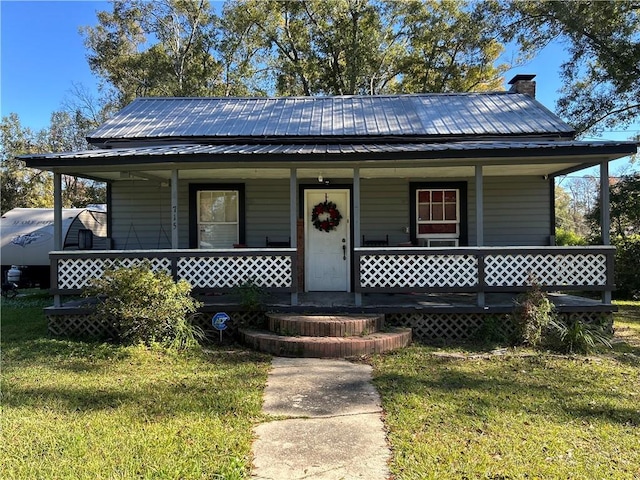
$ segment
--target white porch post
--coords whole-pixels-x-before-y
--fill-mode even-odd
[[[171,173],[171,239],[172,249],[179,249],[179,240],[178,217],[178,187],[179,173],[177,169],[173,169]]]
[[[483,185],[483,167],[480,165],[476,165],[475,170],[475,176],[476,224],[476,246],[481,247],[484,243],[484,218]],[[485,296],[484,291],[479,291],[477,295],[477,304],[480,308],[485,306]],[[479,281],[484,280],[484,261],[482,258],[480,261],[478,273],[479,273]]]
[[[293,168],[290,171],[290,226],[291,248],[297,249],[297,206],[298,202],[297,187],[297,169]],[[293,290],[291,293],[291,305],[298,305],[298,296],[297,287],[293,284]],[[297,271],[292,271],[292,281],[297,283],[298,281]],[[297,266],[297,261],[293,263]]]
[[[359,168],[353,168],[353,210],[354,214],[352,219],[353,223],[353,232],[354,236],[353,243],[353,247],[359,247],[361,235],[360,231],[361,194],[360,175]],[[356,291],[354,300],[357,307],[362,305],[362,294]],[[359,268],[359,265],[355,265],[355,268]],[[359,282],[359,274],[355,276],[357,277]]]
[[[600,163],[600,201],[601,219],[600,217],[601,230],[602,244],[606,246],[610,245],[610,201],[609,178],[609,165],[607,160]],[[612,292],[608,290],[603,292],[602,298],[602,302],[606,304],[610,304],[612,300]]]
[[[54,251],[60,251],[63,249],[62,226],[62,175],[59,173],[54,173]],[[54,297],[54,306],[58,307],[61,306],[61,297],[57,293]],[[51,280],[56,282],[51,286],[57,288],[57,278]],[[53,270],[57,273],[57,267]]]

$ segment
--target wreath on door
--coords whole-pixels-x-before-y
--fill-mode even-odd
[[[320,231],[329,232],[335,229],[340,223],[342,216],[335,203],[327,200],[318,204],[313,208],[311,220],[315,228]]]

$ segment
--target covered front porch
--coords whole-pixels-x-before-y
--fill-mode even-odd
[[[446,248],[410,247],[354,247],[352,256],[353,284],[348,292],[305,292],[301,285],[297,248],[256,248],[201,250],[186,249],[145,251],[64,251],[51,253],[52,279],[52,293],[57,296],[80,294],[93,278],[99,278],[107,268],[132,266],[147,262],[153,270],[166,272],[174,278],[189,281],[194,292],[209,300],[222,299],[239,286],[253,284],[279,300],[270,306],[307,307],[310,300],[316,306],[332,307],[340,306],[358,309],[375,308],[393,309],[405,304],[404,308],[432,309],[446,304],[485,310],[504,306],[504,295],[528,290],[535,286],[550,292],[601,294],[601,302],[588,301],[589,305],[610,308],[610,295],[613,288],[614,247],[595,246],[591,247],[468,247]],[[454,297],[454,302],[443,301]],[[414,303],[419,297],[422,304]]]
[[[147,262],[152,268],[189,281],[194,287],[194,294],[203,304],[203,326],[211,328],[208,319],[217,312],[227,312],[231,318],[231,332],[243,325],[262,325],[265,312],[312,314],[343,314],[366,313],[384,314],[387,326],[411,327],[415,339],[428,342],[436,340],[454,341],[469,338],[490,320],[507,334],[514,328],[510,318],[518,293],[531,289],[533,283],[546,290],[560,315],[577,317],[585,321],[609,321],[615,308],[607,298],[613,286],[613,247],[498,247],[441,249],[404,247],[386,248],[360,247],[354,249],[354,287],[352,292],[305,292],[299,288],[295,248],[268,249],[264,248],[205,251],[184,250],[134,251],[53,252],[51,256],[55,295],[78,295],[89,280],[100,276],[106,267],[129,266]],[[46,310],[51,332],[59,335],[76,334],[80,331],[103,335],[103,327],[88,319],[92,309],[89,303],[77,301],[63,302]],[[265,292],[260,310],[247,312],[235,287],[249,282],[261,287]]]

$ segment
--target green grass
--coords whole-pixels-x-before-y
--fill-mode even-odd
[[[124,347],[108,344],[49,338],[41,308],[49,301],[47,296],[32,295],[2,302],[2,441],[0,447],[2,479],[238,479],[250,477],[252,427],[263,418],[261,411],[262,394],[270,364],[269,357],[239,349],[225,349],[179,354],[158,348]]]
[[[626,336],[616,342],[613,350],[603,350],[592,356],[564,356],[520,350],[509,350],[503,355],[498,355],[445,351],[423,346],[415,346],[396,353],[373,358],[375,383],[382,396],[389,438],[393,453],[391,468],[397,479],[640,479],[640,302],[627,304],[620,304],[615,324]]]
[[[50,297],[38,293],[2,302],[2,401],[0,459],[2,479],[238,479],[250,477],[252,427],[263,419],[261,399],[270,363],[268,357],[240,349],[216,349],[200,353],[178,354],[157,348],[127,347],[48,337],[42,311]],[[502,355],[493,355],[477,346],[463,349],[415,346],[393,354],[373,357],[375,382],[383,398],[386,424],[393,453],[391,468],[397,480],[420,479],[632,479],[640,477],[640,302],[620,302],[615,324],[617,339],[612,350],[602,350],[595,356],[565,356],[522,350],[508,350]]]
[[[617,343],[615,347],[616,351],[640,355],[640,301],[615,301],[619,310],[615,315],[614,325]]]

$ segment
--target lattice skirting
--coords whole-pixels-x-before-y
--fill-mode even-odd
[[[458,313],[446,314],[412,313],[386,314],[386,325],[412,328],[414,341],[429,343],[436,341],[457,341],[470,339],[480,330],[487,320],[492,317],[494,327],[506,338],[511,337],[515,330],[515,326],[509,314]],[[603,325],[611,332],[613,324],[613,314],[604,312],[581,312],[577,313],[560,313],[562,320],[575,319],[588,323],[595,323]]]
[[[589,324],[602,325],[605,329],[605,331],[611,334],[613,333],[613,313],[609,312],[580,312],[576,313],[560,313],[559,315],[566,324],[568,320],[577,320]]]
[[[425,343],[444,341],[458,341],[472,338],[485,323],[491,317],[493,327],[498,329],[505,337],[510,337],[514,332],[514,324],[508,314],[459,313],[445,314],[414,313],[386,314],[385,325],[390,326],[412,328],[414,341]],[[115,338],[118,334],[110,324],[102,323],[86,314],[55,315],[47,314],[48,331],[53,335],[67,337],[108,338]],[[231,319],[227,324],[228,328],[223,332],[223,341],[235,341],[239,328],[263,328],[267,321],[264,312],[239,311],[229,313]],[[577,319],[584,322],[604,325],[608,331],[613,331],[613,314],[605,312],[581,312],[577,313],[560,313],[564,319]],[[203,329],[208,340],[212,342],[220,342],[220,333],[211,326],[211,313],[200,313],[192,320]]]
[[[436,341],[457,341],[471,338],[484,324],[487,314],[475,313],[430,314],[426,313],[399,313],[399,314],[386,314],[386,325],[412,328],[414,341],[429,343]],[[513,326],[506,314],[492,316],[499,318],[499,325],[503,327],[506,335],[513,331]]]
[[[117,331],[112,325],[107,322],[101,322],[93,318],[88,314],[74,314],[50,315],[46,315],[49,333],[55,336],[68,337],[97,338],[105,339],[106,338],[117,338]]]
[[[56,336],[65,337],[97,338],[102,339],[117,338],[118,334],[117,330],[107,322],[101,322],[87,314],[64,314],[58,315],[46,314],[49,334]],[[223,340],[236,340],[238,328],[262,328],[266,322],[266,318],[263,312],[248,312],[234,312],[230,313],[231,320],[227,324],[227,328],[223,333]],[[193,322],[202,328],[208,340],[214,342],[220,342],[220,334],[218,330],[214,329],[211,323],[211,314],[199,313],[193,317]]]

